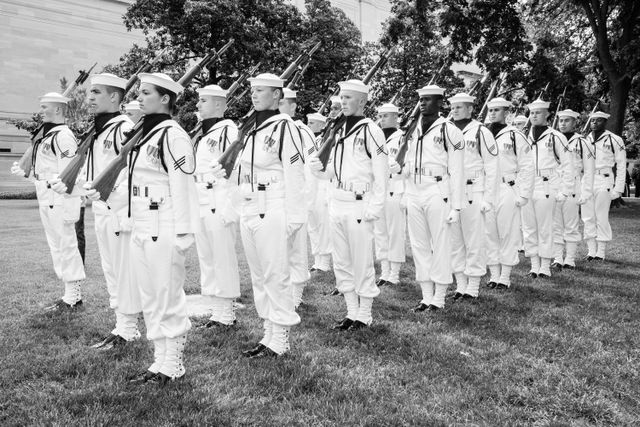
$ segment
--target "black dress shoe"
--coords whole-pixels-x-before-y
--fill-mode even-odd
[[[110,349],[124,346],[128,342],[124,338],[118,335],[111,334],[102,341],[91,346],[93,348],[101,350],[108,350]]]
[[[359,330],[361,329],[368,328],[368,325],[358,320],[356,320],[349,326],[348,330],[351,331]]]
[[[377,286],[380,287],[385,286],[391,284],[387,281],[382,279],[379,279],[376,283]]]
[[[594,256],[593,259],[593,261],[601,261],[605,260],[603,258],[598,256]]]
[[[590,262],[591,261],[592,261],[596,258],[593,256],[587,255],[589,256],[585,257],[585,260]]]
[[[203,325],[199,328],[205,329],[203,328],[215,328],[226,329],[231,328],[235,326],[237,322],[235,319],[232,324],[228,325],[214,320],[209,320]]]
[[[282,356],[275,352],[271,349],[267,347],[264,347],[266,348],[262,351],[251,356],[249,356],[249,359],[272,358],[276,358]]]
[[[551,267],[558,270],[562,270],[563,266],[561,263],[555,262],[551,264]]]
[[[136,385],[143,384],[149,381],[153,378],[158,375],[158,373],[154,373],[150,371],[146,370],[148,371],[141,372],[133,376],[128,378],[128,382],[131,384]]]
[[[319,271],[319,269],[314,267],[311,267],[309,270],[310,273],[315,273],[313,272]]]
[[[509,287],[505,284],[499,283],[496,285],[496,289],[499,290],[507,290]]]
[[[256,346],[249,350],[242,351],[242,355],[246,357],[251,357],[265,350],[267,347],[261,343],[258,343]]]
[[[544,273],[539,273],[538,276],[538,278],[543,279],[549,278],[551,276]]]
[[[571,270],[575,270],[577,268],[574,265],[564,264],[563,267],[565,269]]]
[[[534,272],[529,272],[528,275],[529,278],[536,279],[538,276],[538,274]]]
[[[341,295],[340,291],[336,288],[335,288],[328,294],[331,296],[337,296]]]
[[[441,307],[436,306],[432,304],[430,304],[427,311],[432,312],[438,311],[441,310]]]
[[[45,307],[45,311],[50,312],[56,312],[73,311],[81,307],[83,303],[82,300],[80,300],[73,304],[68,304],[61,299],[54,302],[54,303],[49,306]]]
[[[488,288],[493,289],[497,286],[497,282],[491,281],[489,281],[486,285]]]
[[[477,300],[478,298],[479,297],[475,297],[469,294],[463,294],[461,298],[463,300]]]
[[[459,292],[455,292],[455,293],[452,298],[455,302],[456,301],[461,298],[462,298],[464,294],[463,294]]]
[[[343,320],[335,324],[331,327],[331,329],[336,330],[347,330],[354,322],[355,321],[346,317]]]
[[[421,302],[416,306],[411,309],[411,311],[415,313],[420,312],[422,312],[428,309],[429,306]]]
[[[177,382],[183,379],[184,375],[180,377],[174,378],[172,378],[164,374],[159,372],[154,376],[150,378],[147,382],[152,384],[156,384],[160,387],[164,387],[168,384]]]

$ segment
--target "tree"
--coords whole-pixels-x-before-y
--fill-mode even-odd
[[[300,87],[300,107],[302,112],[311,109],[311,104],[335,84],[336,76],[346,75],[361,52],[359,31],[343,12],[331,6],[329,0],[306,0],[306,15],[285,0],[138,0],[128,10],[124,18],[125,25],[130,29],[141,29],[147,36],[147,47],[136,46],[121,59],[121,64],[115,68],[122,74],[131,74],[137,69],[143,58],[168,46],[166,58],[159,68],[176,78],[183,73],[189,61],[219,47],[231,38],[235,41],[220,62],[211,64],[203,78],[205,84],[218,84],[224,87],[230,86],[242,70],[261,62],[261,71],[282,72],[295,57],[318,40],[323,41],[323,45],[313,58]],[[194,123],[195,91],[188,90],[179,103],[179,121],[188,128]],[[245,100],[235,110],[227,112],[230,117],[237,117],[249,109],[249,101]]]

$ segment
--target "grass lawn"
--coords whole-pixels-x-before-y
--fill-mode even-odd
[[[302,324],[292,330],[292,353],[283,359],[248,361],[239,354],[261,337],[261,328],[254,309],[246,261],[241,257],[242,299],[247,308],[238,312],[239,326],[231,332],[191,330],[186,353],[187,378],[162,390],[152,386],[129,386],[124,378],[152,363],[151,346],[143,339],[118,352],[99,352],[88,347],[112,329],[114,321],[99,264],[91,212],[87,211],[87,279],[84,289],[84,309],[74,314],[48,315],[42,312],[43,305],[61,296],[61,287],[55,277],[34,201],[0,201],[2,243],[0,250],[2,263],[0,331],[0,425],[372,425],[640,425],[640,260],[640,202],[629,201],[631,208],[611,211],[615,242],[610,245],[605,263],[579,264],[580,270],[560,273],[545,281],[527,279],[524,264],[515,269],[512,290],[503,293],[482,287],[479,302],[447,303],[446,310],[433,314],[413,314],[407,310],[421,299],[410,259],[404,268],[400,287],[384,290],[374,304],[374,323],[369,330],[347,333],[331,332],[328,327],[345,314],[343,299],[324,295],[333,287],[333,275],[314,276],[304,294],[308,305],[301,310]],[[199,293],[197,257],[193,249],[188,260],[187,293]]]

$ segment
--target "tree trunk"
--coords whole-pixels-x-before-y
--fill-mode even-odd
[[[632,81],[627,77],[619,78],[614,80],[609,75],[609,79],[611,87],[611,96],[610,113],[611,115],[607,123],[607,128],[611,131],[618,135],[622,135],[625,113]]]

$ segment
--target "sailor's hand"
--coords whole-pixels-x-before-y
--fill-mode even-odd
[[[60,180],[60,178],[53,178],[48,181],[50,188],[54,191],[59,194],[65,194],[67,191],[67,187],[65,183]]]
[[[94,202],[100,200],[100,193],[95,189],[91,188],[92,182],[88,182],[83,185],[83,188],[87,190],[85,196]]]
[[[25,173],[25,171],[20,167],[18,161],[14,162],[10,170],[13,175],[24,177]]]
[[[226,173],[224,169],[221,164],[216,161],[211,164],[211,173],[218,179],[227,178]]]
[[[525,206],[528,202],[528,199],[520,196],[518,196],[515,202],[515,205],[520,208]]]

